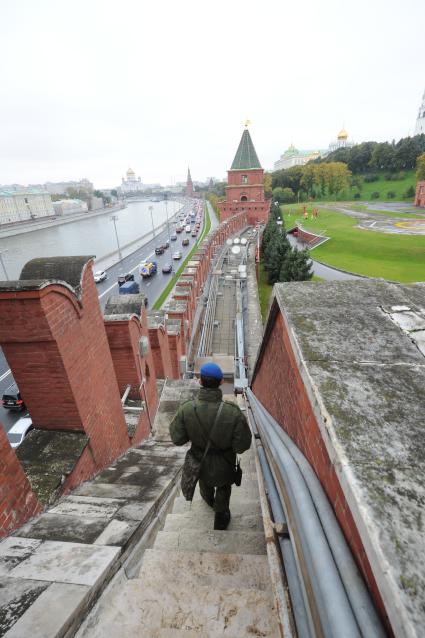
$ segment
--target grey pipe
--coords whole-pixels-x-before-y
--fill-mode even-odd
[[[309,552],[309,557],[306,561],[316,578],[311,580],[317,602],[317,607],[325,636],[337,638],[360,638],[360,632],[346,593],[341,580],[310,494],[298,466],[281,440],[277,435],[273,428],[266,431],[262,428],[271,445],[273,454],[279,465],[279,469],[288,491],[288,495],[297,525],[297,529],[303,538],[303,553]],[[267,414],[262,413],[259,409],[259,402],[250,390],[248,396],[259,416],[267,419]]]
[[[300,582],[292,545],[291,541],[287,538],[279,538],[279,542],[284,562],[286,574],[296,626],[298,638],[309,638],[313,635],[310,629],[311,620],[308,615]],[[263,475],[267,490],[267,494],[275,523],[286,523],[286,519],[273,477],[269,467],[263,447],[258,444],[257,451]]]
[[[315,505],[343,583],[348,596],[362,635],[372,638],[383,638],[387,635],[383,628],[379,617],[363,580],[325,493],[318,478],[307,460],[292,440],[269,414],[269,421],[297,464],[306,482]],[[264,413],[268,413],[260,403],[258,408]]]

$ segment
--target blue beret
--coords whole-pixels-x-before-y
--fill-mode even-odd
[[[213,363],[206,363],[201,367],[200,371],[200,375],[204,377],[209,377],[214,378],[219,380],[223,379],[223,373],[221,369],[217,364]]]

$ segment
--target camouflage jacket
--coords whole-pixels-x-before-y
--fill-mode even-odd
[[[210,447],[201,469],[201,479],[210,485],[219,486],[233,483],[233,470],[237,455],[249,449],[251,442],[251,432],[246,419],[239,407],[232,402],[224,401],[219,419],[215,426]],[[190,441],[193,454],[200,460],[204,452],[220,404],[222,400],[222,393],[220,389],[201,388],[197,399],[185,402],[179,408],[170,425],[170,434],[174,445],[182,445]]]

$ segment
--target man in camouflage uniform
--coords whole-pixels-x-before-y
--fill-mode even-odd
[[[202,464],[199,484],[201,496],[215,511],[214,529],[225,530],[230,522],[229,504],[231,492],[231,486],[234,482],[234,470],[236,462],[236,454],[240,454],[249,449],[251,442],[251,433],[246,418],[237,405],[232,402],[222,401],[222,392],[219,387],[223,380],[223,374],[219,366],[213,363],[208,363],[201,366],[200,379],[201,388],[197,399],[188,401],[181,405],[170,425],[170,434],[174,445],[182,445],[190,441],[193,454],[198,460],[202,459],[220,404],[223,403],[220,415],[212,434],[210,447]]]

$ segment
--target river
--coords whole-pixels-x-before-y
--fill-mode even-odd
[[[117,246],[113,223],[110,219],[112,213],[108,211],[101,215],[58,226],[54,226],[32,232],[0,239],[0,249],[9,279],[18,279],[23,265],[31,259],[38,257],[77,255],[95,255],[98,259],[116,250]],[[152,228],[151,218],[149,207],[153,206],[153,216],[155,228],[166,221],[166,212],[165,201],[159,202],[147,202],[130,202],[126,208],[113,213],[117,218],[116,227],[120,245],[124,246],[149,232]],[[169,217],[173,216],[181,206],[180,202],[168,201],[168,213]],[[0,265],[0,279],[4,279],[5,275]]]

